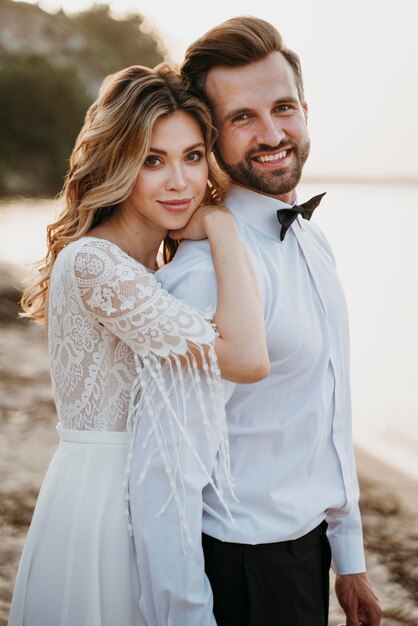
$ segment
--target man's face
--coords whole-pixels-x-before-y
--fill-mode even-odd
[[[310,144],[306,123],[307,106],[299,98],[293,70],[281,53],[274,52],[264,59],[239,68],[217,67],[209,71],[206,82],[206,92],[213,107],[219,135],[217,142],[218,160],[233,180],[263,193],[277,197],[290,204],[294,198],[294,190],[300,179],[304,163],[308,157]]]

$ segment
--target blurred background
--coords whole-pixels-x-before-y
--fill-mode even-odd
[[[61,188],[72,147],[88,106],[95,98],[104,76],[130,64],[153,66],[165,58],[180,64],[187,45],[214,25],[234,15],[251,14],[271,21],[281,33],[287,45],[299,54],[303,65],[312,150],[298,194],[301,200],[326,190],[327,194],[314,218],[331,241],[347,298],[351,322],[354,435],[365,492],[385,519],[398,512],[395,495],[411,510],[418,510],[418,245],[418,167],[416,153],[418,142],[418,6],[415,0],[315,0],[274,1],[264,0],[213,0],[209,3],[180,0],[117,0],[94,4],[89,0],[46,0],[35,3],[0,0],[0,470],[4,476],[1,511],[6,535],[16,537],[0,581],[0,626],[2,597],[6,607],[23,535],[44,470],[55,447],[54,418],[45,348],[41,329],[16,320],[19,283],[32,262],[44,256],[46,225],[54,220],[57,210],[55,196]],[[402,607],[418,606],[418,552],[415,548],[415,578],[402,573],[402,585],[410,590],[385,591]],[[379,480],[388,491],[373,499],[370,480]],[[418,614],[385,624],[418,624]],[[399,546],[396,566],[389,566],[391,580],[399,567]],[[393,608],[392,619],[401,619]],[[379,542],[381,564],[383,538]],[[378,522],[373,531],[378,537]]]

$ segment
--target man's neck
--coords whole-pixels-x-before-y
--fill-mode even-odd
[[[253,192],[256,193],[279,200],[284,203],[289,205],[293,205],[296,199],[296,188],[287,193],[275,195],[276,194],[269,194],[252,187],[243,184],[232,180],[230,181],[235,185]]]

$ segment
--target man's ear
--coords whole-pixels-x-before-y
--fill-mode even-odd
[[[308,106],[307,102],[303,100],[301,103],[302,107],[304,111],[305,120],[307,123],[308,113]]]

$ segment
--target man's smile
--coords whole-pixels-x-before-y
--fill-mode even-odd
[[[276,162],[285,158],[291,150],[281,150],[281,151],[266,155],[263,155],[252,157],[255,161],[263,163],[274,162]]]

